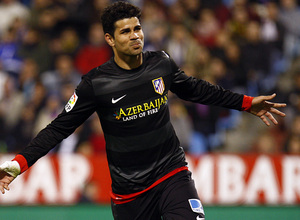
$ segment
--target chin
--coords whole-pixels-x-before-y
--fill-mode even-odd
[[[139,55],[144,51],[142,49],[132,52],[132,55],[135,56]]]

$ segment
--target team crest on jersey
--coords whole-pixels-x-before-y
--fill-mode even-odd
[[[154,88],[155,92],[161,95],[162,95],[165,89],[165,87],[164,82],[162,77],[158,78],[153,80],[152,81]]]
[[[66,112],[67,112],[71,111],[78,99],[78,97],[75,92],[74,92],[70,99],[66,105],[65,108]]]
[[[200,200],[198,199],[189,199],[188,201],[193,212],[197,213],[201,213],[205,214],[204,213],[203,207]]]

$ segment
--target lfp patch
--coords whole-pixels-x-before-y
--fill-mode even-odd
[[[204,214],[203,206],[202,205],[200,200],[198,199],[190,199],[188,200],[191,208],[193,212],[199,213],[203,213]]]
[[[66,112],[67,112],[71,111],[75,104],[78,99],[78,97],[74,91],[74,94],[73,94],[68,102],[65,107]]]
[[[164,82],[162,77],[158,78],[153,80],[152,81],[154,88],[155,92],[161,95],[162,95],[165,89],[165,87]]]

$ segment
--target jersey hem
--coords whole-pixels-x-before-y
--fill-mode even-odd
[[[161,178],[156,181],[151,185],[147,188],[139,192],[124,195],[116,194],[111,191],[110,193],[112,201],[116,204],[122,204],[130,202],[136,199],[137,197],[153,188],[162,182],[176,174],[182,171],[187,170],[188,170],[188,167],[184,166],[176,169],[170,172]]]

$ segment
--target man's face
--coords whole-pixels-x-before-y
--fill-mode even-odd
[[[138,18],[134,17],[130,18],[128,18],[120,20],[115,23],[115,28],[114,37],[115,38],[111,39],[111,44],[110,44],[113,48],[115,53],[117,53],[120,55],[135,56],[141,53],[143,49],[144,43],[144,36],[141,25]]]

